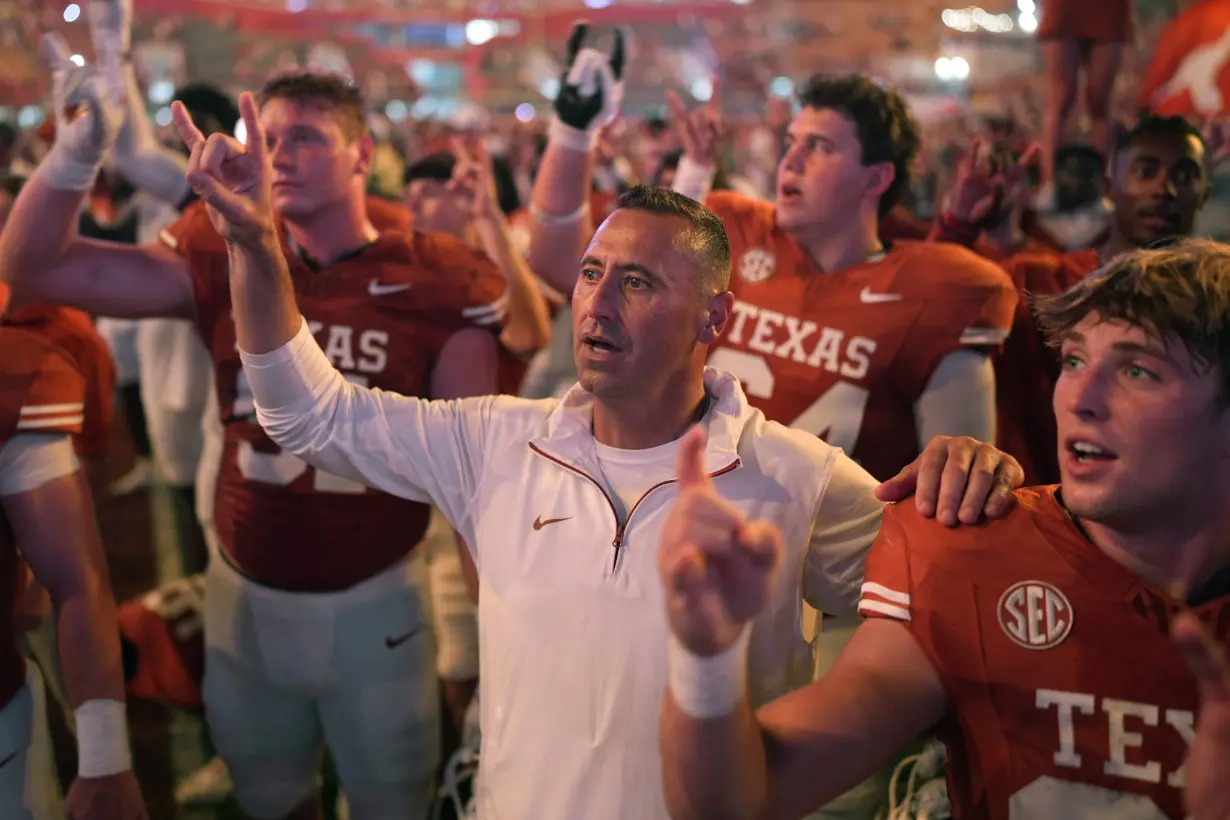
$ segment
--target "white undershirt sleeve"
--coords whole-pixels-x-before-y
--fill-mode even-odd
[[[75,473],[79,468],[79,463],[69,435],[62,433],[50,434],[21,434],[6,442],[0,450],[0,496],[11,496],[26,493],[57,479]]]
[[[924,446],[937,435],[968,436],[993,444],[996,438],[996,384],[992,359],[982,350],[963,349],[951,352],[940,361],[921,396],[915,403],[915,418],[920,446]]]
[[[703,204],[712,187],[715,168],[711,165],[703,165],[692,160],[686,154],[680,159],[672,186],[672,190]]]

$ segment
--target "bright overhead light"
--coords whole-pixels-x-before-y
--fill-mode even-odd
[[[154,120],[157,125],[165,127],[171,124],[173,118],[171,109],[168,107],[162,107],[156,112]]]
[[[66,7],[63,13],[63,18],[65,22],[71,23],[76,21],[80,17],[81,9],[77,3],[72,3]]]
[[[526,102],[517,106],[515,110],[515,115],[519,122],[527,123],[533,120],[536,114],[534,106],[530,103]]]
[[[467,42],[472,45],[483,45],[496,37],[500,31],[498,25],[495,21],[484,19],[476,19],[468,22],[465,27],[465,33]]]
[[[158,105],[164,105],[170,102],[174,95],[175,87],[172,82],[164,80],[159,80],[150,84],[148,91],[148,95],[151,102]]]
[[[236,123],[233,134],[235,139],[242,145],[246,145],[247,137],[246,125],[243,119],[239,119]]]
[[[691,84],[690,89],[691,95],[697,100],[701,102],[706,102],[710,100],[712,96],[713,90],[712,84],[710,80],[702,78],[695,81]]]
[[[385,113],[388,119],[392,122],[401,122],[405,120],[408,114],[408,108],[404,101],[398,100],[392,100],[385,106]]]
[[[546,98],[552,100],[556,99],[560,90],[560,83],[558,78],[547,78],[540,83],[538,87],[540,93]]]
[[[789,77],[783,76],[776,76],[770,83],[770,92],[775,96],[781,98],[789,98],[794,92],[794,83]]]
[[[44,113],[41,107],[32,105],[28,105],[21,108],[18,113],[17,121],[19,127],[25,129],[37,127],[44,121],[45,117]]]
[[[938,79],[945,81],[957,81],[967,79],[971,70],[967,61],[962,57],[945,57],[937,58],[934,67],[935,74]]]
[[[1038,26],[1038,21],[1036,17],[1033,13],[1022,13],[1018,18],[1018,24],[1023,32],[1030,33],[1035,32]]]
[[[1005,33],[1011,31],[1014,27],[1011,17],[1005,14],[992,14],[979,7],[970,6],[964,9],[944,9],[941,14],[941,19],[944,25],[952,29],[968,33],[976,32],[980,29],[992,33]],[[1021,3],[1029,3],[1032,7],[1032,0],[1020,0]]]

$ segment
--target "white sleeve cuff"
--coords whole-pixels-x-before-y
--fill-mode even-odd
[[[335,377],[336,371],[312,336],[304,318],[296,335],[281,347],[263,354],[251,354],[240,350],[241,362],[257,408],[269,411],[278,411],[312,401],[322,387]]]
[[[685,154],[681,158],[677,167],[672,189],[676,192],[702,203],[711,189],[716,168],[712,165],[698,163]]]
[[[0,450],[0,496],[20,495],[75,472],[79,469],[79,463],[69,435],[64,433],[45,434],[23,433],[6,442]]]

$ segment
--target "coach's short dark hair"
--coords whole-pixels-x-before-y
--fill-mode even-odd
[[[1207,145],[1199,128],[1180,115],[1162,116],[1151,114],[1143,117],[1130,129],[1123,132],[1116,142],[1114,153],[1116,158],[1138,139],[1144,136],[1156,135],[1177,137],[1184,140],[1194,136],[1207,156]]]
[[[879,212],[882,217],[901,201],[910,184],[913,165],[920,147],[919,130],[903,97],[895,91],[885,88],[863,75],[830,76],[817,74],[811,77],[797,96],[801,107],[839,111],[855,124],[861,150],[861,161],[865,165],[889,162],[894,166],[894,179],[880,199]]]
[[[731,251],[725,228],[720,218],[700,203],[670,189],[639,185],[622,194],[617,201],[617,209],[636,210],[682,218],[689,223],[689,229],[677,237],[676,244],[678,248],[698,258],[702,272],[702,286],[706,291],[722,292],[728,289],[731,269]]]
[[[340,74],[309,71],[296,71],[277,75],[269,79],[256,95],[260,106],[273,99],[284,99],[299,105],[310,105],[333,109],[340,121],[347,139],[353,140],[368,133],[366,122],[366,103],[361,90],[354,81]]]

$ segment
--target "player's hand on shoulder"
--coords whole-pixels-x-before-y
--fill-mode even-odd
[[[914,495],[917,508],[924,516],[935,517],[946,526],[977,523],[984,515],[990,518],[998,517],[1008,510],[1014,490],[1024,483],[1024,469],[1013,457],[989,444],[967,436],[937,436],[928,443],[921,454],[895,476],[879,485],[875,494],[882,502],[897,502]]]
[[[1194,614],[1187,612],[1176,617],[1171,628],[1172,638],[1184,656],[1195,679],[1199,695],[1199,711],[1195,734],[1189,747],[1186,761],[1185,803],[1190,820],[1230,820],[1230,779],[1226,776],[1230,769],[1230,668],[1224,650],[1208,633],[1206,628]]]
[[[195,124],[185,107],[179,102],[173,103],[172,112],[176,129],[190,151],[186,178],[193,190],[204,203],[214,228],[228,242],[243,245],[263,241],[276,232],[276,222],[272,205],[270,159],[267,154],[264,134],[254,96],[245,92],[238,100],[247,135],[246,145],[226,133],[217,132],[206,138]]]
[[[149,820],[137,779],[131,770],[117,774],[96,778],[77,778],[73,783],[64,802],[67,820]]]
[[[664,586],[670,625],[677,638],[690,652],[704,657],[722,652],[734,644],[747,622],[761,612],[769,601],[782,552],[780,532],[769,522],[753,522],[719,496],[703,464],[705,437],[703,429],[693,428],[683,438],[679,451],[677,473],[679,493],[662,528],[659,552],[659,568]]]

